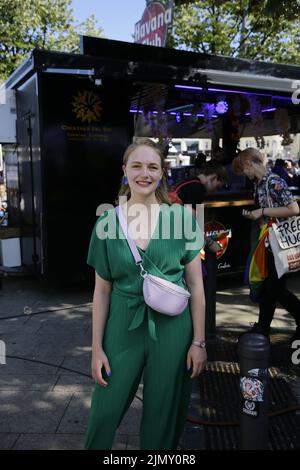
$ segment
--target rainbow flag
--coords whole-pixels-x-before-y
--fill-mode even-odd
[[[267,259],[268,253],[265,244],[265,240],[268,234],[269,228],[271,225],[270,223],[264,225],[261,229],[257,242],[249,256],[246,267],[245,274],[245,281],[246,285],[250,288],[250,299],[255,303],[259,303],[259,297],[264,280],[268,277],[268,266]]]

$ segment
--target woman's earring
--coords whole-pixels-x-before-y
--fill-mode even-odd
[[[124,185],[128,185],[128,177],[125,175],[123,179],[123,183]]]

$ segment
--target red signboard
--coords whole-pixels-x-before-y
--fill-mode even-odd
[[[163,48],[166,44],[168,28],[171,26],[173,19],[173,0],[164,4],[159,1],[153,1],[149,2],[144,12],[141,20],[135,25],[134,42],[142,44],[158,46]]]
[[[220,244],[220,249],[217,253],[216,255],[217,259],[224,255],[227,249],[229,241],[229,238],[231,238],[231,230],[226,229],[224,225],[221,223],[217,221],[212,221],[205,223],[204,230],[206,235],[216,241]]]

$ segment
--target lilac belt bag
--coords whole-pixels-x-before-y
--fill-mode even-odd
[[[142,259],[135,243],[128,233],[128,229],[126,221],[120,206],[115,208],[121,226],[135,261],[135,264],[140,267],[140,275],[144,278],[143,287],[143,295],[146,304],[156,311],[163,314],[171,316],[176,316],[182,313],[187,306],[190,296],[189,291],[173,283],[162,278],[148,273],[144,268],[142,264]]]

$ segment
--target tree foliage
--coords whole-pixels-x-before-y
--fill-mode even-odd
[[[74,52],[79,51],[79,34],[87,34],[99,37],[103,35],[103,30],[98,25],[93,15],[87,18],[83,23],[77,24],[75,23],[71,6],[71,0],[0,0],[0,80],[5,79],[30,53],[35,48],[69,52]]]
[[[212,54],[219,54],[227,56],[294,64],[300,64],[300,0],[237,0],[233,2],[225,0],[176,0],[174,24],[170,40],[169,46]]]

